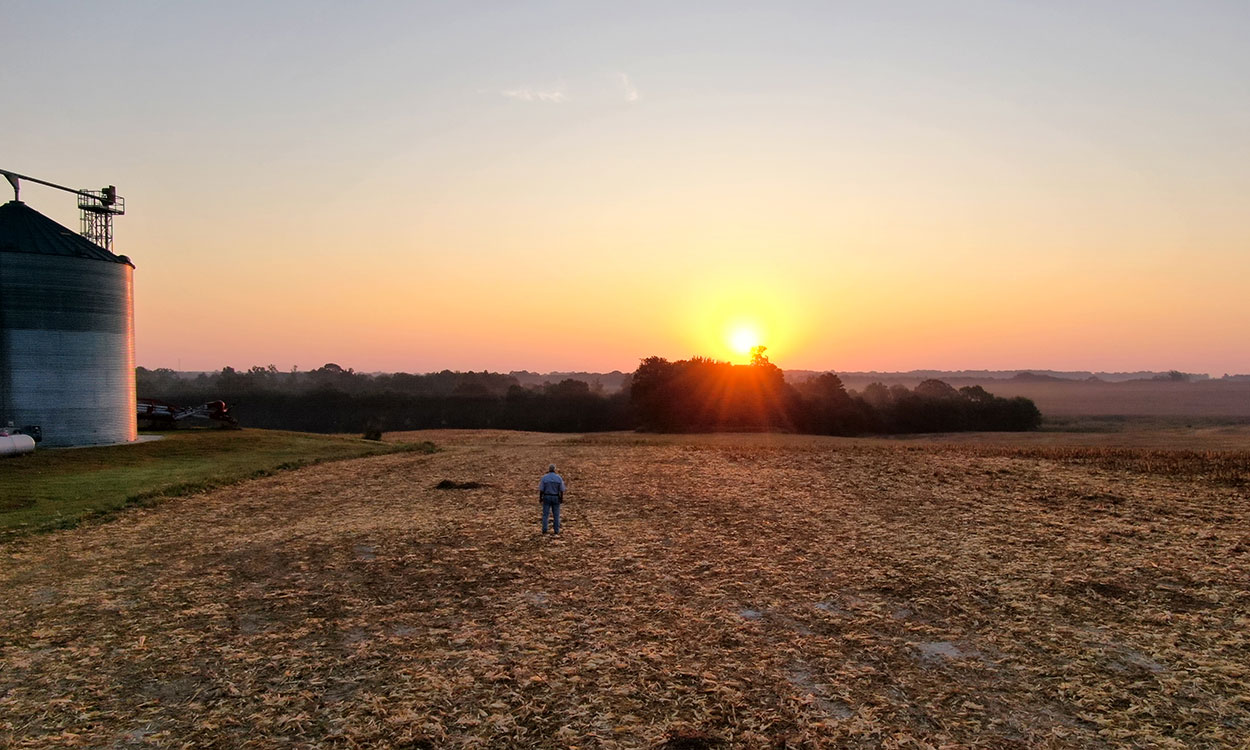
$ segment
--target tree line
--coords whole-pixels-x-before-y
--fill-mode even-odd
[[[1031,399],[996,397],[978,385],[957,389],[942,381],[930,378],[911,389],[898,385],[869,384],[862,393],[847,390],[836,373],[827,372],[794,386],[786,382],[782,370],[770,362],[759,346],[749,365],[736,365],[699,357],[673,362],[658,357],[646,358],[632,376],[631,401],[641,429],[667,432],[752,431],[783,431],[833,435],[886,434],[980,430],[1031,430],[1041,425],[1041,414]]]
[[[138,396],[184,406],[215,400],[225,401],[243,426],[316,432],[377,432],[439,428],[483,428],[570,432],[640,429],[661,432],[778,431],[839,435],[987,430],[1028,430],[1040,425],[1041,415],[1029,399],[996,397],[977,386],[956,389],[939,380],[925,380],[914,389],[873,383],[860,392],[846,389],[836,374],[829,372],[792,386],[759,348],[747,366],[698,357],[673,362],[657,357],[646,358],[617,391],[607,392],[597,383],[568,378],[558,382],[524,386],[512,375],[487,372],[462,372],[365,374],[331,363],[311,371],[280,371],[272,366],[239,371],[229,367],[189,378],[167,369],[136,369]]]

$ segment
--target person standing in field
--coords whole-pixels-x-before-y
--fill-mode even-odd
[[[549,465],[548,472],[541,477],[539,485],[539,498],[542,505],[541,519],[542,533],[547,534],[548,516],[551,515],[554,534],[560,534],[560,508],[566,488],[564,481],[556,471],[555,463]]]

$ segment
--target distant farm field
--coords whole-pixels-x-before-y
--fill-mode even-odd
[[[1099,445],[1089,436],[985,436],[888,441],[764,435],[674,436],[434,432],[397,436],[440,445],[438,454],[398,453],[313,466],[123,513],[110,523],[12,540],[0,546],[0,746],[171,747],[983,747],[987,748],[1244,747],[1250,731],[1250,443],[1230,433],[1204,438],[1178,433],[1137,444]],[[571,485],[560,539],[538,535],[535,484],[550,460],[558,464]],[[467,490],[435,490],[441,481],[482,484]]]
[[[959,387],[977,383],[995,395],[1003,397],[1023,397],[1032,399],[1046,418],[1114,415],[1135,417],[1210,418],[1250,421],[1250,381],[1224,380],[1220,379],[1192,382],[1155,381],[1145,380],[1117,382],[1061,381],[1035,381],[1003,379],[983,380],[952,378],[950,384]],[[845,378],[846,386],[861,390],[870,383],[871,379]],[[916,378],[887,378],[887,383],[899,382],[912,388],[920,380]]]

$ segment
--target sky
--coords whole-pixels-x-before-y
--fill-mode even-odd
[[[310,369],[331,361],[361,371],[499,370],[633,370],[643,356],[741,358],[752,340],[782,367],[825,370],[992,369],[1250,371],[1250,212],[1250,4],[1243,2],[490,2],[0,2],[6,44],[0,72],[0,168],[90,189],[114,183],[128,204],[115,226],[115,250],[135,260],[137,361],[141,366],[197,370],[264,365]],[[25,203],[76,228],[76,203],[66,194],[27,184]]]

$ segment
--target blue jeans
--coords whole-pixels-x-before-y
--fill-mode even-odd
[[[542,532],[546,534],[548,523],[548,515],[551,515],[554,533],[560,533],[560,502],[542,500]]]

